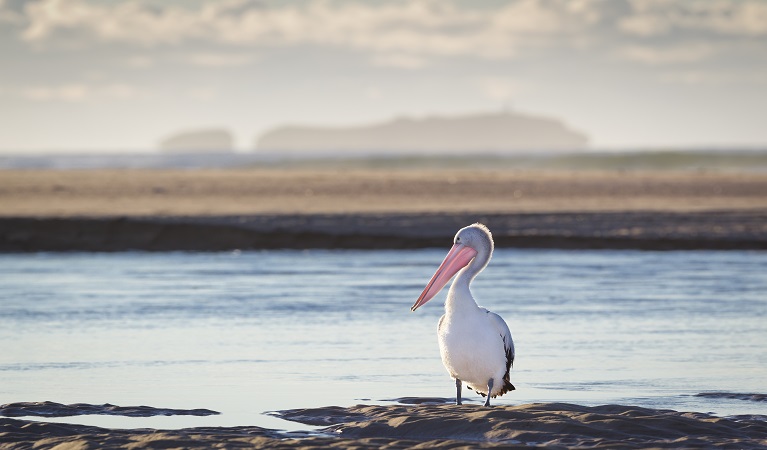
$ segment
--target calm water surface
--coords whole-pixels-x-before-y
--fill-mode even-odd
[[[92,416],[60,419],[69,422],[119,427],[178,427],[212,425],[255,425],[291,429],[291,424],[262,414],[269,410],[383,401],[405,396],[452,397],[455,387],[440,363],[435,330],[446,291],[415,313],[408,311],[447,250],[407,251],[280,251],[219,253],[13,254],[0,256],[0,403],[49,400],[64,403],[104,403],[181,408],[208,408],[222,412],[221,416],[134,418]],[[694,397],[701,392],[763,393],[767,373],[767,252],[734,252],[537,251],[500,249],[472,287],[480,304],[502,315],[510,325],[518,353],[512,379],[518,390],[495,400],[503,405],[550,400],[591,404],[616,403],[728,414],[767,414],[767,402]],[[480,400],[467,390],[465,396]]]

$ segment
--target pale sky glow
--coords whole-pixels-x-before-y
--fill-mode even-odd
[[[257,134],[280,124],[346,125],[376,122],[403,115],[456,114],[499,110],[509,105],[518,111],[553,116],[590,135],[594,148],[767,146],[767,0],[621,0],[411,1],[101,0],[0,0],[0,152],[151,150],[162,138],[181,130],[218,126],[233,131],[239,149],[251,149]]]

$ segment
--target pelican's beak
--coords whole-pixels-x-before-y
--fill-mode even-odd
[[[414,311],[437,295],[446,284],[456,273],[467,265],[477,255],[477,251],[472,248],[456,242],[453,246],[417,300],[411,308],[411,311]]]

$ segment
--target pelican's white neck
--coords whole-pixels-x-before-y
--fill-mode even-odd
[[[487,266],[492,255],[493,248],[489,240],[486,244],[477,246],[477,254],[467,266],[457,273],[448,293],[445,305],[446,310],[449,314],[452,310],[468,307],[472,307],[477,308],[478,306],[471,292],[470,285],[474,278]]]

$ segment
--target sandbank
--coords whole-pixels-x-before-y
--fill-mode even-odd
[[[274,248],[407,248],[440,246],[461,226],[480,220],[492,228],[499,247],[570,248],[710,249],[767,249],[767,174],[702,172],[591,172],[436,169],[407,170],[258,168],[223,170],[8,170],[0,172],[0,251],[224,250]]]

